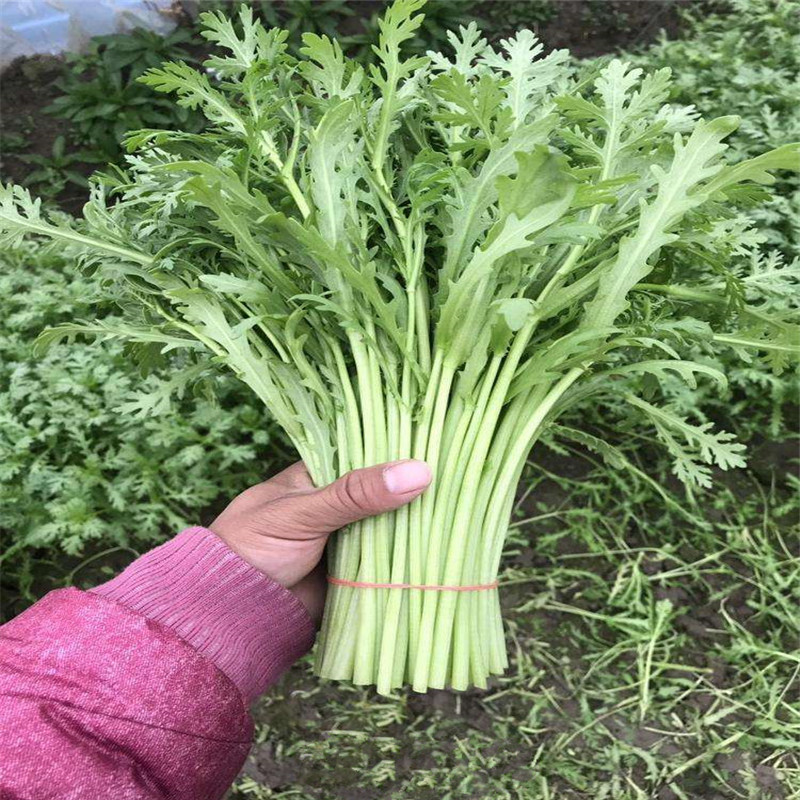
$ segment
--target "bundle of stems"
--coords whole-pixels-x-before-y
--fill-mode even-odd
[[[556,432],[608,456],[615,448],[587,431],[553,424],[560,415],[582,407],[618,403],[654,428],[674,456],[676,473],[688,483],[709,484],[711,463],[723,468],[743,465],[742,445],[653,401],[661,380],[725,380],[704,355],[722,349],[765,357],[780,371],[797,351],[796,327],[780,305],[798,273],[773,259],[754,278],[726,266],[746,255],[756,265],[760,240],[741,211],[769,194],[770,170],[797,167],[800,149],[792,144],[750,161],[726,166],[724,140],[738,125],[735,117],[699,121],[691,109],[668,106],[669,71],[646,75],[617,60],[590,76],[574,77],[567,52],[550,53],[526,30],[492,49],[473,24],[451,37],[451,51],[404,58],[403,47],[420,25],[423,0],[397,0],[382,19],[374,63],[367,70],[344,55],[337,41],[307,33],[299,60],[287,53],[285,32],[264,29],[245,8],[235,22],[220,14],[204,13],[205,35],[225,52],[208,60],[206,73],[176,62],[148,72],[141,80],[207,115],[203,134],[145,129],[128,135],[128,169],[98,176],[81,223],[50,216],[21,187],[4,188],[0,204],[0,231],[7,244],[27,235],[50,237],[96,271],[104,291],[118,300],[125,319],[75,323],[44,333],[41,345],[82,332],[127,340],[145,365],[178,350],[174,392],[220,363],[244,380],[286,432],[318,485],[356,468],[409,457],[428,461],[435,479],[412,505],[343,529],[329,544],[329,573],[343,582],[485,588],[496,580],[517,484],[533,444]],[[330,587],[316,662],[319,676],[376,685],[383,694],[409,682],[415,689],[480,686],[507,666],[498,589],[357,588],[337,583]],[[138,412],[153,413],[165,406],[165,396],[141,393]]]

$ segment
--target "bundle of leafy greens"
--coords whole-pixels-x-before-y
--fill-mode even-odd
[[[724,375],[704,362],[704,354],[726,348],[768,359],[778,372],[799,352],[792,315],[774,311],[768,295],[796,286],[796,273],[774,261],[750,277],[726,269],[730,259],[757,251],[760,240],[741,211],[768,196],[772,170],[798,167],[800,146],[793,145],[729,166],[724,140],[739,124],[735,117],[701,120],[689,109],[668,106],[669,70],[646,75],[615,59],[590,80],[574,80],[566,51],[546,54],[532,33],[524,30],[494,50],[472,24],[452,37],[450,51],[406,58],[401,51],[420,25],[422,0],[397,0],[381,20],[375,64],[367,70],[345,57],[337,41],[307,33],[299,60],[287,54],[285,32],[263,29],[245,8],[236,23],[219,14],[205,13],[206,37],[226,52],[206,61],[207,73],[176,62],[149,71],[142,80],[205,114],[211,124],[203,134],[144,129],[128,136],[128,171],[98,180],[80,226],[50,220],[21,187],[7,187],[0,206],[0,228],[10,244],[29,234],[50,237],[96,270],[128,321],[61,326],[44,335],[43,342],[86,332],[138,342],[145,359],[180,347],[203,363],[220,362],[236,373],[269,408],[320,485],[356,467],[409,457],[427,459],[436,477],[427,493],[407,508],[354,525],[333,538],[328,572],[347,581],[457,586],[490,584],[495,579],[518,478],[533,444],[544,434],[564,436],[613,458],[613,448],[590,431],[556,426],[558,416],[581,405],[625,401],[630,414],[645,418],[674,457],[676,475],[689,484],[709,485],[712,464],[724,469],[743,465],[743,447],[705,422],[697,425],[658,402],[659,381],[667,376],[724,383]],[[366,589],[332,585],[315,662],[319,676],[376,685],[383,694],[407,682],[415,688],[480,686],[507,665],[497,590]]]

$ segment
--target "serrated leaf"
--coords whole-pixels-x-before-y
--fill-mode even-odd
[[[505,55],[490,51],[484,54],[482,60],[500,74],[508,76],[503,88],[505,96],[505,105],[509,110],[513,119],[515,128],[529,122],[536,111],[546,107],[543,100],[546,95],[560,89],[568,74],[569,51],[563,50],[553,50],[545,58],[539,58],[544,48],[532,31],[523,30],[500,43]]]
[[[246,126],[244,121],[230,104],[223,93],[212,87],[207,77],[193,69],[189,64],[181,62],[170,62],[164,64],[162,68],[149,70],[137,80],[160,92],[170,92],[178,95],[178,104],[191,109],[201,107],[208,119],[228,131],[242,136],[246,135]]]
[[[239,75],[249,69],[256,60],[258,34],[263,31],[260,25],[254,24],[252,7],[242,5],[239,11],[239,21],[243,31],[241,37],[235,30],[233,21],[221,12],[202,12],[198,18],[203,26],[201,34],[204,38],[231,51],[231,57],[212,57],[206,62],[206,66],[226,76]]]
[[[607,374],[621,375],[626,374],[646,374],[659,378],[671,372],[676,374],[692,389],[697,388],[696,375],[703,375],[712,379],[722,389],[727,388],[727,380],[724,374],[718,369],[698,362],[679,359],[660,359],[658,360],[645,360],[626,365],[609,370]]]
[[[529,237],[557,221],[568,209],[575,190],[574,180],[565,169],[563,156],[538,146],[531,154],[515,153],[519,165],[516,177],[511,178],[503,176],[497,179],[500,202],[500,217],[491,230],[483,246],[477,249],[461,275],[451,284],[442,308],[439,326],[439,340],[442,346],[452,351],[453,360],[463,358],[469,347],[469,341],[479,335],[476,326],[482,325],[487,313],[485,298],[492,285],[489,278],[496,263],[504,257],[530,245]]]
[[[693,191],[700,183],[716,174],[721,168],[717,160],[727,147],[722,142],[738,125],[738,118],[724,117],[713,121],[699,123],[685,143],[677,133],[674,142],[675,153],[669,170],[664,171],[654,167],[658,182],[658,189],[655,199],[642,206],[636,231],[622,240],[617,258],[605,268],[598,285],[597,293],[587,308],[586,316],[592,325],[609,325],[627,308],[629,291],[651,271],[649,260],[658,249],[674,241],[675,236],[671,231],[687,212],[704,202],[707,196],[701,191]]]
[[[346,99],[356,96],[360,92],[364,76],[363,66],[345,59],[339,42],[330,40],[327,36],[305,33],[302,38],[303,46],[299,52],[309,60],[301,62],[298,68],[301,74],[314,88],[315,93],[319,96],[331,99],[337,98]]]
[[[695,425],[665,409],[657,407],[633,395],[625,395],[628,403],[644,412],[654,425],[659,436],[673,457],[675,474],[686,484],[695,484],[707,489],[711,484],[711,474],[704,464],[714,464],[724,470],[746,466],[744,455],[746,449],[743,444],[734,441],[734,435],[725,431],[713,432],[711,422]]]
[[[347,170],[354,171],[354,163],[342,164],[348,153],[353,154],[357,121],[353,102],[348,100],[329,107],[311,136],[309,159],[313,200],[317,215],[317,225],[321,233],[333,247],[344,236],[346,210],[349,205],[342,196],[354,184],[355,176],[347,174]]]
[[[151,343],[161,345],[160,352],[165,353],[175,349],[184,349],[197,350],[201,349],[200,343],[190,338],[186,338],[151,329],[138,329],[122,323],[101,321],[88,322],[66,323],[48,328],[40,333],[34,345],[34,353],[40,357],[52,346],[65,342],[73,342],[78,335],[93,337],[101,341],[118,340],[129,342]]]
[[[454,187],[454,195],[450,201],[448,227],[445,241],[446,253],[440,282],[442,286],[455,277],[455,273],[486,227],[483,217],[487,210],[497,199],[497,179],[514,174],[520,165],[515,153],[529,151],[546,140],[556,121],[555,116],[550,116],[535,124],[518,129],[505,144],[491,152],[475,175],[455,173],[453,178],[460,183]]]
[[[431,83],[431,87],[440,102],[445,104],[435,119],[450,125],[461,125],[475,129],[482,134],[487,143],[492,143],[496,136],[503,137],[508,121],[500,115],[504,102],[503,81],[492,75],[482,74],[475,83],[470,83],[462,73],[455,71],[437,76]]]
[[[469,78],[478,74],[481,69],[479,58],[489,49],[486,40],[478,29],[477,23],[473,20],[465,27],[460,25],[457,32],[448,29],[446,36],[453,50],[452,55],[428,51],[427,56],[431,60],[432,70],[436,72],[449,72],[454,69]]]
[[[747,181],[770,186],[775,180],[772,172],[778,170],[788,170],[800,173],[800,143],[791,143],[751,159],[746,160],[734,165],[724,167],[705,188],[708,193],[722,192],[737,184]]]

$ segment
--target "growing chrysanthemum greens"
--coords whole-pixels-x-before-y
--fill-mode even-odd
[[[583,405],[625,400],[630,413],[646,419],[674,456],[676,473],[688,484],[708,485],[713,463],[724,469],[744,464],[741,444],[658,403],[660,378],[725,381],[705,356],[723,348],[770,359],[778,372],[798,353],[797,332],[774,299],[776,285],[792,287],[797,270],[753,257],[771,275],[744,276],[727,268],[732,258],[757,253],[760,242],[741,210],[767,196],[771,170],[798,167],[800,147],[792,145],[736,165],[726,165],[724,139],[737,127],[736,117],[700,121],[690,109],[667,106],[669,71],[647,74],[614,60],[592,78],[575,79],[564,51],[547,54],[527,30],[491,49],[473,25],[452,36],[450,51],[406,58],[401,50],[419,26],[422,0],[399,0],[386,13],[370,70],[345,58],[338,43],[309,33],[299,61],[286,52],[284,32],[263,29],[246,8],[237,21],[205,13],[206,37],[227,53],[208,60],[205,73],[178,62],[148,72],[143,81],[208,116],[204,134],[151,130],[131,133],[127,173],[101,176],[80,224],[48,219],[22,188],[6,188],[0,205],[0,226],[8,243],[28,234],[52,237],[98,271],[128,317],[126,325],[87,322],[47,332],[44,341],[85,332],[132,341],[148,361],[167,350],[186,349],[192,379],[205,364],[223,363],[248,385],[285,429],[316,482],[325,483],[354,468],[411,456],[429,461],[435,480],[422,498],[395,513],[364,521],[333,537],[328,572],[345,581],[458,586],[490,584],[495,580],[517,482],[532,446],[543,434],[568,436],[609,456],[613,448],[589,432],[553,425],[559,416]],[[507,666],[497,590],[455,592],[412,589],[369,589],[332,585],[315,664],[320,676],[373,685],[384,693],[408,682],[415,688],[480,686]],[[163,406],[164,398],[144,396],[141,411]]]

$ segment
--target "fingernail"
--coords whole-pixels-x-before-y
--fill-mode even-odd
[[[425,462],[416,460],[408,460],[398,462],[386,468],[383,473],[384,482],[390,493],[400,495],[423,489],[430,484],[432,477],[431,470]]]

